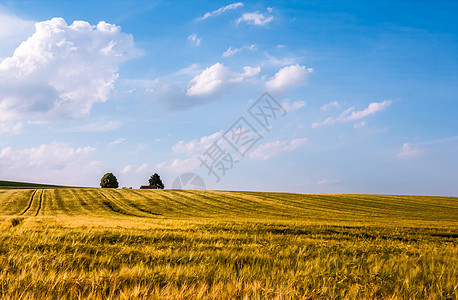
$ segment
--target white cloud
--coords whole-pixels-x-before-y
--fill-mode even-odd
[[[16,16],[0,11],[0,40],[6,40],[10,38],[13,38],[23,32],[29,32],[33,31],[34,25],[33,21],[24,20]]]
[[[313,72],[313,68],[307,68],[298,64],[284,67],[277,72],[273,78],[266,82],[266,87],[269,92],[283,92],[289,89],[306,83],[308,74]]]
[[[11,14],[1,11],[1,5],[0,8],[0,44],[2,45],[0,48],[0,59],[7,56],[11,55],[16,47],[25,39],[31,35],[34,31],[34,26],[35,22],[28,20],[24,20],[18,17]]]
[[[376,112],[385,110],[391,103],[393,101],[389,100],[386,100],[382,102],[376,102],[370,103],[368,107],[366,109],[359,111],[352,111],[351,115],[345,117],[345,120],[351,121],[354,120],[358,120],[363,118],[369,115],[376,113]]]
[[[321,122],[316,122],[312,123],[312,128],[317,128],[321,127],[325,125],[329,125],[337,123],[342,123],[361,119],[372,114],[375,114],[376,112],[385,110],[393,102],[390,100],[385,100],[381,102],[376,102],[370,103],[368,107],[362,110],[358,111],[354,111],[354,106],[346,110],[337,117],[334,118],[330,117],[325,120]]]
[[[235,55],[235,54],[240,52],[241,50],[242,52],[242,48],[235,48],[229,47],[222,55],[223,57],[227,57]]]
[[[16,150],[11,147],[7,147],[0,150],[0,177],[5,179],[31,181],[47,183],[66,184],[79,184],[87,182],[88,178],[97,178],[100,171],[100,166],[98,162],[92,161],[87,161],[86,157],[96,149],[92,147],[73,148],[64,143],[53,142],[49,144],[43,144],[37,147]],[[94,186],[99,182],[95,181]]]
[[[261,67],[257,66],[258,67],[245,66],[246,67],[243,67],[244,71],[243,73],[235,74],[232,79],[233,82],[242,82],[244,79],[253,77],[259,74],[261,70]]]
[[[198,20],[204,20],[210,17],[214,16],[219,15],[227,11],[235,9],[243,6],[243,4],[242,2],[238,2],[236,3],[230,4],[224,7],[222,7],[214,11],[205,13],[203,17],[198,18]]]
[[[188,142],[182,140],[175,144],[172,148],[173,152],[176,153],[184,154],[188,156],[198,155],[203,153],[207,148],[222,136],[222,131],[218,131],[213,134],[208,136],[204,136],[199,139],[194,139]]]
[[[198,65],[193,65],[177,72],[167,77],[160,78],[150,83],[149,87],[139,86],[143,93],[141,97],[148,99],[153,99],[170,110],[184,110],[199,105],[220,99],[223,96],[235,90],[248,85],[259,85],[261,81],[258,75],[261,70],[261,66],[244,66],[242,72],[233,71],[228,67],[219,62],[204,69],[200,69]],[[187,86],[180,85],[179,83],[188,80]],[[189,81],[189,76],[193,76],[190,80]]]
[[[160,163],[156,165],[156,169],[163,170],[178,173],[195,170],[199,168],[200,162],[198,156],[203,154],[206,150],[209,147],[215,142],[219,140],[222,137],[223,131],[218,131],[213,134],[208,136],[204,136],[199,139],[194,139],[187,142],[182,140],[177,143],[172,147],[172,151],[176,154],[181,154],[187,156],[184,158],[174,158]]]
[[[105,132],[114,130],[122,126],[123,122],[110,120],[111,121],[101,121],[84,125],[68,129],[68,130],[65,131],[74,132]]]
[[[152,172],[152,167],[151,169],[147,163],[143,163],[143,164],[139,166],[136,170],[136,173],[148,173]]]
[[[192,79],[189,84],[186,94],[189,96],[203,96],[207,95],[212,94],[221,89],[228,80],[229,78],[229,71],[227,67],[220,63],[216,63],[210,67],[206,68],[203,72]]]
[[[145,143],[137,143],[137,144],[133,146],[133,150],[129,153],[133,154],[137,154],[147,149],[148,147],[149,146]]]
[[[266,54],[267,58],[268,59],[263,62],[263,65],[269,65],[277,67],[282,67],[296,64],[298,60],[298,58],[294,57],[289,57],[277,58],[267,53]]]
[[[261,145],[251,152],[249,153],[249,157],[252,159],[262,160],[266,160],[285,152],[290,152],[298,148],[303,145],[307,142],[307,138],[297,138],[290,141],[281,141],[279,140]]]
[[[196,76],[189,82],[186,95],[191,96],[211,96],[223,91],[235,83],[241,83],[249,78],[257,75],[261,71],[260,67],[254,67],[246,66],[243,73],[237,73],[233,72],[227,67],[220,63],[217,63],[203,70],[202,73]]]
[[[131,165],[127,165],[122,169],[121,169],[120,173],[124,174],[128,173],[132,170],[133,166]]]
[[[197,34],[193,34],[189,35],[187,39],[188,39],[188,40],[191,44],[191,45],[195,47],[199,47],[201,40],[201,38],[199,38],[198,39]]]
[[[253,51],[257,49],[257,48],[256,44],[251,44],[253,45],[246,46],[239,48],[234,48],[230,47],[221,55],[224,57],[229,57],[234,55],[246,49],[247,50]]]
[[[172,172],[177,174],[192,171],[198,169],[200,166],[200,162],[197,158],[193,157],[184,159],[178,158],[176,158],[166,161],[159,163],[156,165],[156,169],[163,171],[167,171]]]
[[[242,22],[246,22],[246,23],[259,26],[263,26],[266,25],[271,22],[274,18],[273,16],[266,16],[261,13],[257,12],[253,12],[251,13],[245,13],[238,19],[236,23],[239,24]]]
[[[7,133],[14,134],[18,134],[22,132],[23,124],[22,122],[13,122],[7,121],[1,122],[0,120],[0,134]]]
[[[322,106],[321,105],[321,110],[324,111],[326,111],[330,109],[335,107],[337,108],[339,107],[339,103],[336,101],[332,101],[334,102],[331,102]]]
[[[117,138],[117,139],[109,144],[110,145],[117,145],[122,143],[126,141],[128,139],[124,138]]]
[[[363,122],[358,123],[353,126],[355,129],[362,128],[366,126],[366,122],[365,121],[361,121]]]
[[[422,152],[423,151],[418,148],[419,147],[413,146],[409,143],[404,143],[402,149],[400,153],[398,153],[397,157],[401,159],[409,158],[419,156]]]
[[[297,110],[305,106],[306,104],[306,102],[302,100],[301,101],[297,101],[291,102],[287,99],[285,99],[281,104],[282,107],[288,112],[292,112]]]
[[[20,45],[11,57],[6,58],[0,62],[0,120],[8,120],[21,119],[49,121],[55,119],[78,118],[87,115],[95,102],[106,102],[117,76],[118,64],[134,54],[132,36],[121,32],[120,27],[100,21],[96,27],[84,21],[75,21],[69,26],[61,17],[53,19],[35,24],[35,33]]]

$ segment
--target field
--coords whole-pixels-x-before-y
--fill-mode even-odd
[[[38,186],[18,186],[2,184],[10,188],[0,189],[0,294],[5,298],[40,299],[45,298],[79,298],[240,299],[311,299],[458,299],[458,198],[440,197],[365,195],[334,195],[209,191],[148,190],[105,190],[90,188],[61,188]]]

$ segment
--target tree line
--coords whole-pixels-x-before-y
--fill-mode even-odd
[[[118,188],[119,186],[118,180],[117,180],[116,176],[112,173],[106,173],[102,178],[100,182],[100,187],[103,188]],[[157,173],[154,173],[149,179],[149,185],[158,189],[164,189],[164,185],[160,177]]]

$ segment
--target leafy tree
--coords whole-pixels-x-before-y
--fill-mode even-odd
[[[164,189],[165,186],[164,185],[160,177],[157,173],[155,173],[150,177],[149,182],[150,186],[154,186],[158,189]]]
[[[118,188],[119,186],[119,184],[117,178],[111,173],[106,173],[102,178],[100,184],[101,188]]]

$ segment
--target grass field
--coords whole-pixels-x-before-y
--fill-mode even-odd
[[[438,197],[363,195],[322,195],[274,193],[208,191],[136,190],[105,190],[90,188],[56,188],[32,185],[26,188],[0,189],[0,294],[5,298],[80,298],[245,299],[288,299],[292,298],[305,299],[458,299],[458,198]]]

